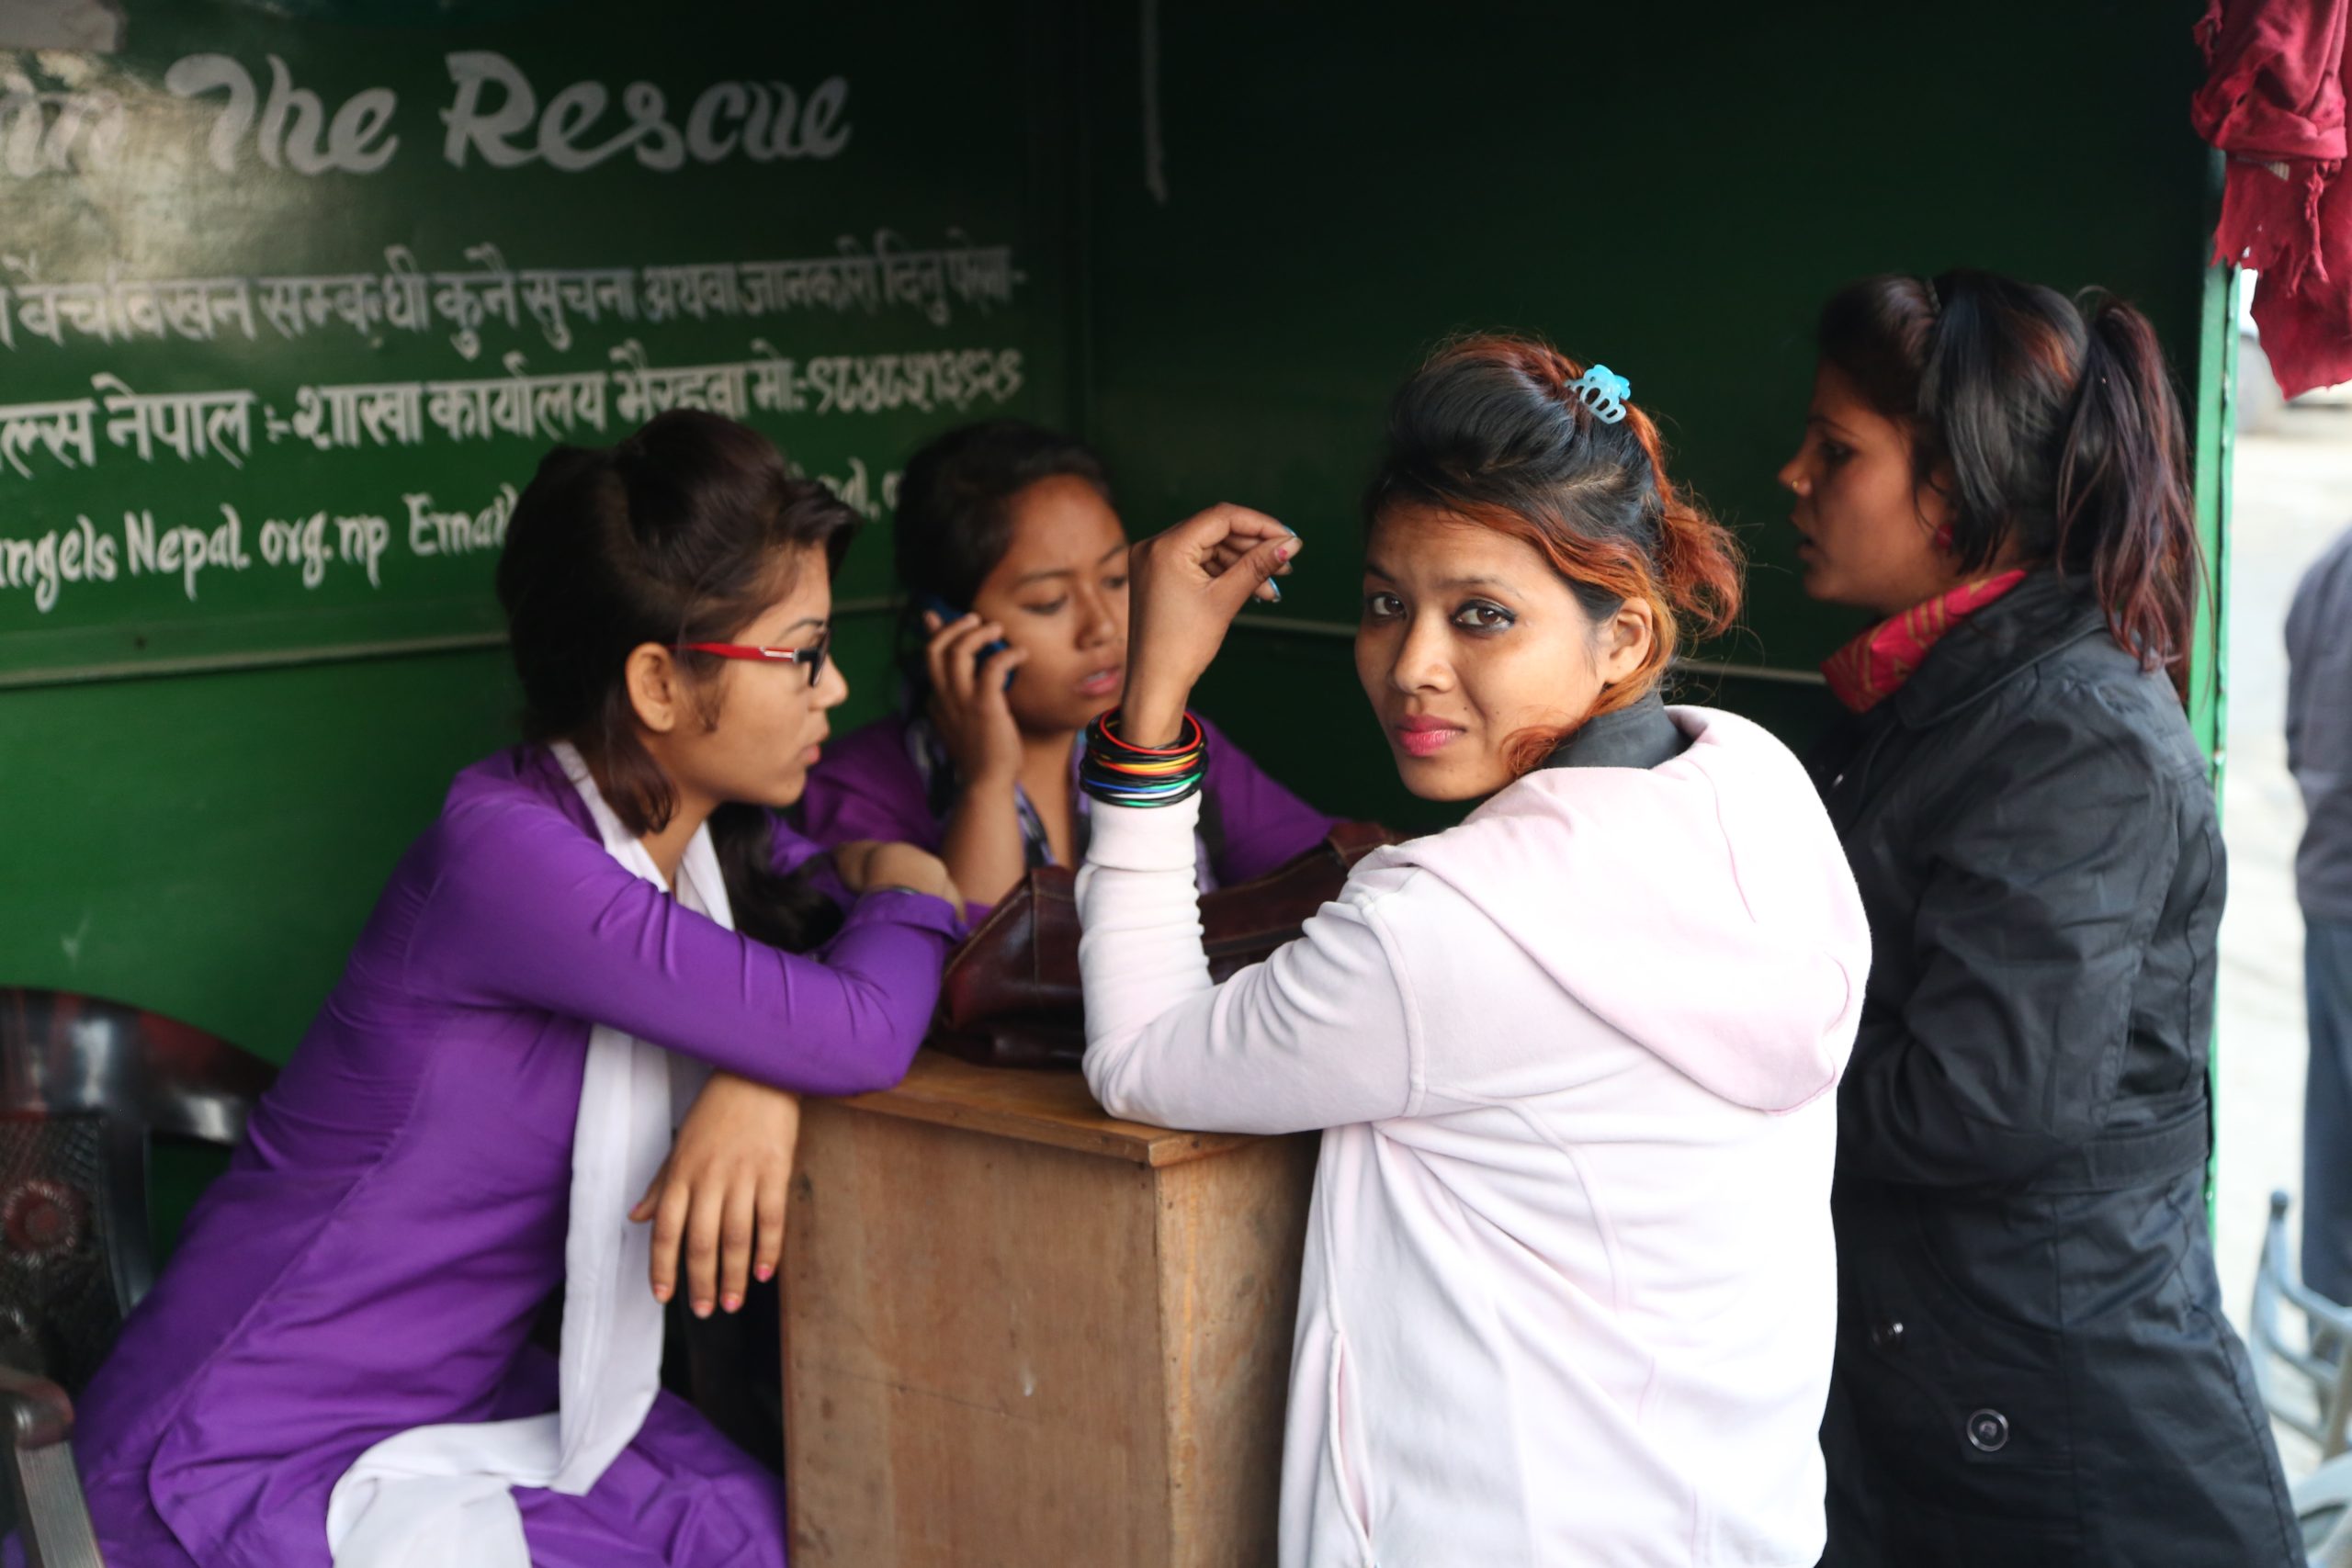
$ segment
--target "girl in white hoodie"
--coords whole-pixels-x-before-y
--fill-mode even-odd
[[[1284,1566],[1813,1564],[1825,1539],[1819,1427],[1832,1358],[1835,1272],[1829,1210],[1837,1080],[1854,1036],[1870,951],[1848,863],[1800,764],[1767,732],[1725,712],[1662,705],[1655,691],[1680,629],[1720,630],[1737,610],[1738,568],[1727,536],[1672,490],[1655,432],[1621,379],[1529,342],[1489,337],[1444,349],[1399,392],[1372,491],[1357,671],[1408,787],[1427,799],[1484,801],[1460,826],[1370,856],[1293,943],[1220,986],[1210,981],[1194,907],[1192,688],[1248,598],[1274,599],[1300,541],[1269,516],[1221,505],[1136,548],[1133,663],[1125,705],[1090,732],[1086,782],[1102,805],[1079,885],[1091,1086],[1114,1113],[1191,1129],[1323,1133],[1295,1343],[1280,1530]]]

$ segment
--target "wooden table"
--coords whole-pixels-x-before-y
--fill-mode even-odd
[[[897,1089],[806,1108],[784,1274],[786,1483],[794,1568],[1181,1568],[1273,1562],[1283,1413],[1316,1140],[1176,1133],[1108,1118],[1076,1075],[981,1068],[927,1051]]]

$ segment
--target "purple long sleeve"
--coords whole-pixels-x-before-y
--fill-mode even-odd
[[[898,891],[858,899],[835,940],[807,957],[771,949],[684,909],[606,854],[580,798],[545,751],[527,748],[487,759],[458,776],[441,816],[395,869],[341,980],[249,1123],[247,1141],[196,1208],[170,1265],[127,1323],[110,1360],[77,1399],[76,1456],[108,1561],[175,1568],[230,1562],[327,1568],[325,1514],[333,1486],[360,1452],[399,1430],[544,1412],[552,1384],[526,1348],[532,1322],[564,1270],[574,1131],[592,1025],[604,1023],[778,1086],[835,1095],[882,1087],[901,1077],[926,1027],[955,919],[944,902]],[[782,1564],[781,1500],[771,1479],[668,1394],[587,1498],[536,1491],[523,1506],[533,1562],[557,1568],[645,1562]],[[771,846],[779,871],[815,852],[780,826]]]
[[[935,853],[941,849],[944,824],[931,812],[925,783],[908,750],[905,716],[892,713],[829,743],[793,814],[809,839],[827,847],[861,840],[905,842]]]
[[[899,892],[860,898],[841,932],[816,955],[788,954],[722,928],[625,869],[558,808],[517,792],[457,801],[421,850],[428,858],[431,881],[416,908],[402,957],[404,988],[478,1007],[525,1006],[611,1026],[759,1081],[806,1092],[840,1096],[889,1086],[902,1077],[925,1031],[956,920],[944,901]]]
[[[1318,811],[1272,778],[1246,753],[1204,718],[1203,727],[1211,746],[1209,767],[1204,784],[1204,827],[1218,882],[1227,886],[1259,878],[1320,843],[1336,825],[1335,819]]]

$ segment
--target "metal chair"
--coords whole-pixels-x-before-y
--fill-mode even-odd
[[[2323,1462],[2346,1450],[2347,1416],[2352,1415],[2352,1310],[2305,1286],[2290,1263],[2287,1223],[2290,1201],[2286,1191],[2274,1191],[2255,1285],[2248,1336],[2257,1386],[2273,1419],[2318,1444]],[[2290,1311],[2301,1314],[2301,1335],[2294,1335],[2283,1323]]]
[[[33,1568],[96,1568],[101,1562],[68,1443],[73,1423],[71,1394],[85,1385],[112,1345],[124,1317],[152,1286],[155,1269],[146,1205],[150,1145],[156,1134],[228,1145],[241,1138],[251,1106],[276,1076],[272,1066],[200,1030],[121,1004],[49,989],[0,988],[0,1412],[6,1419],[8,1494]]]
[[[2352,1416],[2352,1310],[2307,1287],[2290,1263],[2287,1223],[2290,1201],[2284,1191],[2273,1191],[2246,1334],[2256,1382],[2267,1409],[2276,1422],[2311,1439],[2320,1450],[2321,1464],[2291,1487],[2291,1495],[2312,1568],[2352,1568],[2352,1452],[2346,1452],[2347,1416]],[[2288,1327],[2287,1319],[2299,1313],[2301,1334]]]
[[[2339,1455],[2291,1485],[2291,1498],[2301,1527],[2310,1568],[2352,1568],[2352,1456]]]

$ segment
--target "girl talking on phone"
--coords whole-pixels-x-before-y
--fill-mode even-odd
[[[820,843],[876,840],[912,843],[938,852],[967,900],[990,907],[1013,890],[1032,865],[1078,863],[1086,844],[1089,807],[1075,785],[1080,733],[1087,723],[1120,703],[1127,674],[1127,540],[1101,458],[1078,440],[1010,418],[968,425],[938,437],[908,464],[893,525],[896,570],[923,638],[921,665],[903,709],[843,737],[812,773],[801,809],[804,829]],[[1316,845],[1333,826],[1220,736],[1196,841],[1196,880],[1203,888],[1252,879]]]

